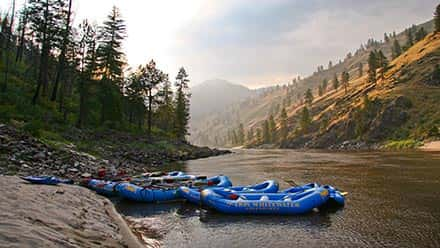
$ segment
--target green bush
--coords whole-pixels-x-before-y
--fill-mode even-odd
[[[43,122],[42,122],[39,120],[33,120],[28,122],[23,126],[23,130],[31,135],[36,137],[40,137],[42,128],[43,128]]]

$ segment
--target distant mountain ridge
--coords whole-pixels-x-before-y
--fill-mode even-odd
[[[211,113],[223,110],[228,105],[242,101],[253,95],[253,91],[246,87],[241,85],[232,83],[228,81],[220,79],[212,79],[214,80],[209,80],[195,86],[191,90],[192,94],[191,101],[191,117],[193,120],[197,120],[201,118],[205,115]]]

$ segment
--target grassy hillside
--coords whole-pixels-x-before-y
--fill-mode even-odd
[[[301,115],[301,111],[306,105],[301,105],[289,108],[289,138],[280,146],[292,148],[304,147],[322,148],[346,146],[362,146],[362,144],[382,144],[387,147],[398,146],[415,146],[419,141],[438,138],[440,123],[440,82],[433,80],[432,76],[436,65],[440,64],[440,34],[430,34],[423,40],[417,43],[399,57],[390,63],[390,69],[386,72],[384,80],[380,80],[376,83],[369,83],[366,76],[350,81],[350,85],[346,94],[343,89],[329,91],[324,95],[315,99],[309,108],[312,118],[311,128],[306,132],[298,132]]]
[[[349,72],[351,89],[356,87],[366,81],[365,76],[368,69],[367,63],[369,54],[372,50],[381,50],[391,60],[392,49],[394,38],[387,42],[375,42],[371,46],[363,45],[364,49],[360,49],[351,55],[346,57],[341,63],[336,64],[329,68],[319,71],[308,77],[287,85],[269,88],[263,91],[257,96],[239,104],[232,105],[223,112],[214,114],[198,121],[197,126],[199,128],[191,133],[198,133],[197,137],[204,136],[204,140],[196,139],[192,139],[195,143],[224,146],[222,145],[232,145],[228,139],[228,133],[232,130],[236,130],[240,123],[244,124],[246,130],[253,129],[254,131],[262,127],[262,123],[272,114],[276,120],[284,106],[291,117],[289,121],[290,133],[294,133],[296,119],[295,114],[298,110],[302,109],[304,96],[307,89],[312,89],[316,99],[317,95],[317,88],[326,78],[328,81],[328,85],[326,89],[326,93],[315,101],[322,101],[326,98],[328,102],[334,104],[334,98],[327,98],[335,93],[332,87],[332,81],[335,75],[340,76],[343,71]],[[406,32],[401,32],[395,36],[401,46],[405,46],[407,39]],[[433,29],[433,21],[428,22],[417,26],[418,31],[422,27],[430,33]],[[361,62],[363,65],[363,76],[360,77],[358,66]],[[335,94],[344,94],[342,88]],[[321,110],[325,110],[325,108],[320,106]],[[251,141],[251,144],[256,143]]]

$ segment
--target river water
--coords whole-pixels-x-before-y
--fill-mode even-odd
[[[299,184],[314,182],[332,185],[349,192],[344,208],[329,212],[312,213],[304,216],[230,216],[204,210],[186,203],[158,204],[136,204],[125,202],[117,203],[117,209],[126,215],[138,218],[148,218],[157,230],[156,236],[164,247],[346,247],[440,247],[440,153],[387,153],[379,152],[361,153],[279,150],[236,150],[234,154],[186,162],[182,165],[184,170],[192,174],[211,175],[223,174],[229,176],[235,185],[256,183],[269,179],[278,179],[281,188],[287,188],[294,183]]]

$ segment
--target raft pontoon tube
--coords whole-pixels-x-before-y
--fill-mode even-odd
[[[262,214],[267,215],[291,215],[302,214],[310,212],[315,208],[319,207],[327,202],[329,198],[329,192],[324,186],[312,189],[303,192],[291,194],[287,193],[243,194],[238,194],[215,189],[206,189],[201,192],[201,199],[204,204],[220,212],[228,214],[254,214],[258,215]]]
[[[34,184],[35,184],[56,185],[60,183],[69,184],[73,184],[73,180],[69,179],[62,179],[57,177],[51,176],[25,176],[27,177],[22,177],[20,178]]]
[[[223,188],[224,191],[234,193],[274,193],[278,192],[279,187],[277,182],[274,180],[269,180],[262,183],[254,185],[242,186],[238,186]],[[204,189],[196,188],[192,188],[184,186],[180,186],[179,189],[179,194],[189,202],[196,204],[201,204],[200,197],[200,192]],[[214,187],[217,189],[222,189],[218,187]]]
[[[329,200],[326,202],[325,206],[330,207],[337,207],[344,206],[345,204],[345,199],[344,195],[348,193],[343,193],[341,192],[337,189],[329,185],[324,185],[322,187],[328,190],[329,192]],[[283,193],[291,193],[289,194],[303,192],[309,190],[315,189],[316,188],[321,187],[320,185],[316,183],[309,183],[311,184],[306,184],[301,186],[297,186],[284,190]]]
[[[160,202],[171,201],[181,199],[181,196],[178,191],[178,187],[169,187],[165,185],[151,185],[144,187],[139,186],[129,183],[119,183],[115,188],[119,195],[124,198],[135,201],[144,202]],[[226,185],[228,187],[233,185],[227,176],[218,176],[210,178],[206,179],[208,185],[210,184],[214,187],[225,187],[222,185]]]
[[[107,181],[95,179],[90,179],[87,184],[87,187],[95,191],[99,194],[107,196],[114,196],[118,195],[116,191],[116,186],[122,182],[117,182]]]

